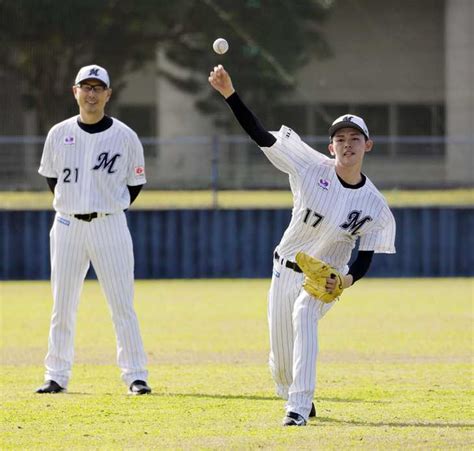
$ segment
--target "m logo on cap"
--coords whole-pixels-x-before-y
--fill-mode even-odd
[[[89,73],[89,76],[99,76],[99,69],[97,68],[92,68]]]
[[[346,116],[341,120],[343,121],[352,122],[353,116]]]

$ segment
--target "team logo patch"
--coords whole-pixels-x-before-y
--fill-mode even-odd
[[[140,177],[145,175],[145,170],[143,166],[139,166],[134,168],[135,175]]]
[[[75,137],[73,136],[66,136],[64,139],[64,144],[67,145],[71,145],[75,144]]]
[[[320,179],[318,183],[319,186],[326,190],[328,190],[330,185],[330,181],[326,179]]]
[[[280,272],[279,272],[275,269],[273,269],[273,275],[277,278],[281,277],[280,276]]]
[[[64,218],[60,217],[58,217],[57,220],[58,222],[67,226],[69,226],[70,225],[70,221]]]

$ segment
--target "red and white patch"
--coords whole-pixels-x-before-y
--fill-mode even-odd
[[[139,167],[135,167],[135,175],[138,176],[144,176],[145,174],[145,170],[143,166],[137,166]]]

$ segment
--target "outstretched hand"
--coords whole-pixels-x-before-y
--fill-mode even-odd
[[[212,87],[218,91],[225,99],[235,92],[230,75],[228,73],[221,64],[214,67],[213,71],[211,71],[208,80]]]

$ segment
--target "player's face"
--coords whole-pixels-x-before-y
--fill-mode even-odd
[[[107,88],[97,80],[92,79],[81,82],[81,84],[73,87],[73,92],[80,109],[81,115],[85,115],[91,118],[98,117],[99,119],[103,116],[106,103],[109,101],[112,90]]]
[[[373,141],[365,139],[365,136],[357,130],[352,128],[343,128],[336,132],[329,147],[330,154],[336,157],[336,165],[347,166],[361,166],[365,153],[371,150],[373,146]]]

